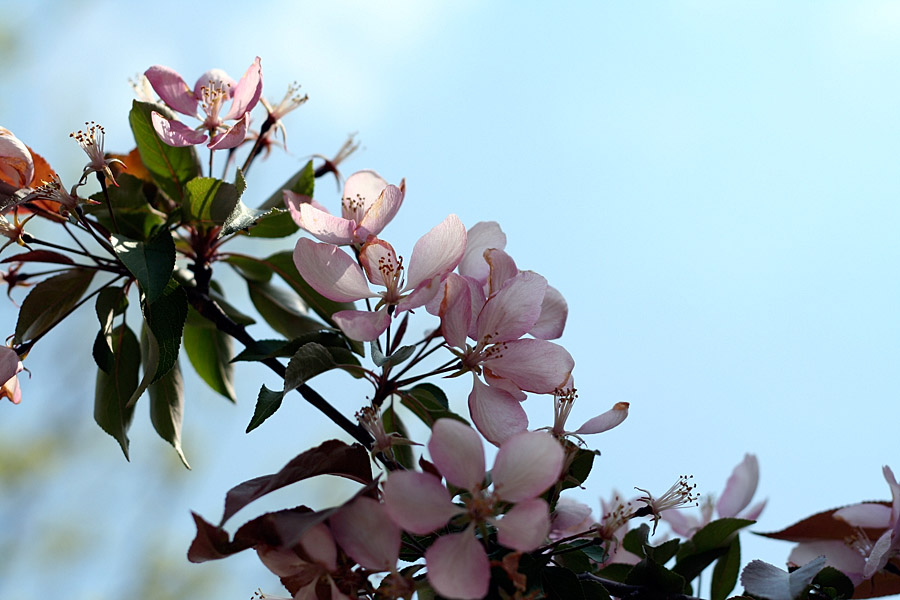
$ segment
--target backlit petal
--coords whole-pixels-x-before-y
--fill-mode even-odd
[[[547,281],[541,276],[532,272],[523,272],[507,281],[503,287],[487,300],[477,319],[478,342],[489,336],[486,343],[496,343],[518,339],[532,328],[540,316],[542,300],[547,288]]]
[[[0,127],[0,173],[13,185],[19,187],[28,187],[34,178],[34,164],[32,156],[26,145],[7,129]]]
[[[461,509],[452,503],[448,491],[437,477],[430,474],[411,471],[392,471],[384,485],[384,502],[390,516],[402,529],[418,535],[428,534],[445,525],[455,515],[460,513]]]
[[[881,504],[871,503],[859,503],[853,505],[847,506],[834,512],[833,517],[844,521],[853,527],[884,529],[890,527],[891,508]]]
[[[401,533],[399,528],[389,516],[385,506],[372,498],[361,496],[335,513],[329,520],[335,541],[348,555],[365,568],[378,571],[387,571],[394,568],[398,559],[401,541]]]
[[[755,493],[758,484],[759,474],[759,468],[756,456],[751,454],[746,454],[742,462],[736,466],[728,480],[725,488],[716,505],[717,512],[720,517],[734,517],[747,506]]]
[[[568,310],[567,304],[561,293],[553,287],[548,285],[541,307],[541,311],[538,320],[528,333],[536,338],[548,340],[560,338],[564,330],[567,318]]]
[[[505,343],[501,352],[483,363],[483,367],[490,370],[494,375],[508,379],[522,390],[538,393],[551,393],[566,382],[574,367],[574,361],[568,351],[555,343],[542,340],[522,339]]]
[[[484,597],[488,593],[490,577],[490,563],[483,547],[474,536],[473,525],[462,532],[441,536],[429,547],[425,554],[428,581],[439,595],[447,598],[463,600],[476,600]]]
[[[342,218],[334,216],[309,203],[303,201],[304,197],[285,190],[283,194],[286,205],[295,223],[322,242],[338,245],[350,244],[353,240],[353,231],[355,227],[352,222]]]
[[[369,209],[379,198],[388,183],[375,172],[370,170],[363,170],[350,175],[346,180],[342,197],[342,216],[357,223],[361,222]]]
[[[477,223],[467,231],[467,247],[463,258],[460,263],[458,270],[461,275],[472,277],[483,284],[487,282],[489,274],[489,267],[484,257],[485,250],[492,248],[503,250],[506,245],[506,236],[502,231],[498,223],[491,221]]]
[[[455,214],[451,214],[443,221],[428,232],[416,242],[410,260],[405,290],[414,289],[421,283],[437,276],[444,276],[455,268],[461,259],[466,245],[466,230],[462,223]]]
[[[177,147],[185,147],[195,145],[203,142],[207,140],[207,135],[203,133],[196,131],[176,120],[170,120],[165,118],[155,111],[151,111],[151,119],[154,129],[164,143],[170,146]]]
[[[564,452],[559,442],[551,435],[542,431],[519,433],[503,443],[499,450],[491,473],[495,492],[505,501],[518,502],[538,496],[558,480],[563,466]]]
[[[318,292],[329,299],[341,302],[353,301],[377,295],[370,291],[362,270],[351,257],[336,246],[331,244],[313,242],[307,238],[300,238],[296,246],[293,255],[294,263],[303,279]]]
[[[617,426],[623,422],[628,414],[629,403],[625,402],[619,402],[614,405],[612,409],[587,421],[578,429],[573,433],[580,434],[594,434],[604,432]]]
[[[319,523],[307,530],[301,538],[300,543],[309,558],[329,571],[335,571],[337,568],[337,551],[334,539],[331,532],[324,523]]]
[[[501,289],[506,282],[517,275],[519,271],[513,259],[505,251],[498,249],[487,249],[484,254],[484,258],[490,268],[488,296],[492,295]]]
[[[197,110],[197,98],[180,75],[172,69],[161,65],[155,65],[146,70],[144,74],[155,92],[167,106],[185,115],[196,116]]]
[[[262,76],[260,58],[256,57],[254,61],[232,90],[233,102],[229,111],[223,120],[240,119],[254,107],[258,101],[260,97],[262,89]]]
[[[404,196],[403,192],[397,187],[392,185],[387,185],[382,191],[375,202],[366,210],[359,224],[363,228],[370,234],[374,235],[378,235],[393,218],[401,207]]]
[[[456,348],[465,349],[468,329],[471,321],[471,298],[468,285],[462,276],[451,273],[447,278],[443,287],[443,297],[440,303],[439,314],[441,321],[441,332],[448,344]]]
[[[530,552],[536,549],[545,542],[550,531],[550,524],[549,507],[546,501],[540,498],[534,498],[517,504],[500,519],[493,522],[498,530],[498,541],[501,545],[511,549],[523,552]]]
[[[387,311],[387,305],[376,311],[364,311],[348,310],[335,312],[332,317],[341,330],[351,339],[361,341],[373,341],[385,331],[390,323],[391,317]]]
[[[474,385],[468,399],[468,404],[472,420],[481,434],[491,443],[498,446],[514,435],[525,431],[528,426],[528,418],[520,402],[504,390],[486,385],[474,377]]]
[[[245,140],[249,123],[249,114],[244,114],[245,115],[231,127],[223,133],[220,133],[214,136],[206,146],[212,150],[223,150],[237,147]]]
[[[433,462],[443,477],[451,484],[470,491],[480,489],[485,475],[485,463],[483,447],[477,431],[455,419],[441,418],[434,423],[428,448]]]

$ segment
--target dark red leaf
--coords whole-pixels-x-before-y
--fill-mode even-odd
[[[74,261],[68,256],[55,252],[47,250],[35,250],[18,254],[5,258],[1,262],[5,263],[16,262],[39,262],[74,265]]]

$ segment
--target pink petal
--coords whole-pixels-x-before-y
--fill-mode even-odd
[[[555,509],[551,515],[551,530],[550,534],[551,539],[557,539],[585,531],[589,529],[593,522],[591,517],[592,509],[587,505],[567,497],[561,497],[558,501]],[[665,511],[669,513],[677,513],[681,511]]]
[[[419,284],[419,286],[411,293],[402,298],[397,305],[397,312],[411,310],[427,304],[435,297],[441,288],[441,277],[437,276],[432,279]]]
[[[833,517],[844,521],[853,527],[884,529],[890,527],[891,508],[883,505],[872,503],[859,503],[842,508],[834,512]]]
[[[450,214],[444,221],[433,228],[416,242],[410,260],[407,276],[406,290],[413,289],[423,282],[438,276],[444,276],[455,268],[461,259],[466,245],[466,230],[462,223],[455,214]]]
[[[546,501],[540,498],[534,498],[517,504],[500,519],[493,522],[498,531],[498,542],[505,547],[522,552],[530,552],[536,549],[546,541],[550,531],[550,522],[549,507]]]
[[[384,502],[391,519],[404,530],[419,535],[428,534],[445,525],[453,516],[463,511],[453,504],[448,491],[437,477],[430,474],[410,471],[392,471],[384,485]]]
[[[322,242],[338,245],[350,244],[353,240],[354,223],[345,219],[334,216],[310,203],[303,201],[306,196],[300,196],[288,190],[284,190],[283,194],[285,202],[294,222]]]
[[[764,509],[767,503],[766,499],[755,504],[748,509],[744,512],[738,515],[739,519],[740,518],[751,520],[757,520],[759,516]]]
[[[484,453],[481,441],[475,430],[455,419],[443,418],[436,421],[432,428],[432,435],[428,444],[428,448],[433,462],[443,477],[452,485],[471,491],[481,488],[485,475],[485,464]]]
[[[21,363],[18,354],[10,348],[5,346],[0,346],[0,382],[4,382],[16,376],[22,369]]]
[[[202,90],[203,87],[214,87],[226,90],[230,99],[233,95],[236,84],[235,79],[231,78],[223,69],[214,68],[207,71],[200,76],[195,83],[193,91],[195,98],[201,99],[203,95]]]
[[[163,117],[156,111],[151,111],[151,117],[152,125],[162,141],[169,146],[178,147],[185,147],[201,143],[207,140],[207,135],[192,129],[180,122],[175,120],[170,120]]]
[[[486,384],[493,388],[502,390],[506,392],[515,399],[520,402],[524,401],[528,395],[511,381],[495,375],[488,370],[485,370],[482,375]]]
[[[536,393],[551,393],[566,382],[574,367],[574,361],[568,351],[552,342],[530,339],[521,339],[505,343],[501,352],[491,359],[484,361],[483,368],[491,370],[491,374],[511,380],[519,389]]]
[[[891,490],[892,496],[892,520],[900,522],[900,487],[890,467],[886,465],[883,468],[883,474]]]
[[[318,292],[329,299],[340,302],[347,302],[375,296],[369,289],[362,270],[351,257],[334,245],[325,243],[317,243],[304,237],[298,240],[293,255],[294,263],[303,279]]]
[[[223,120],[238,119],[244,117],[256,104],[260,97],[262,89],[262,76],[260,58],[256,57],[254,61],[242,77],[235,87],[232,88],[233,102],[229,111]]]
[[[233,148],[238,146],[245,140],[249,123],[249,114],[244,114],[244,116],[228,129],[224,133],[220,133],[214,136],[206,146],[212,150],[221,150]]]
[[[21,390],[19,384],[18,377],[13,377],[5,382],[0,388],[0,398],[6,397],[14,404],[19,404],[21,401]]]
[[[871,577],[877,572],[884,568],[892,554],[891,541],[892,531],[887,529],[878,539],[875,543],[869,556],[866,561],[863,571],[863,576],[867,579]]]
[[[660,513],[661,519],[667,523],[676,535],[686,538],[690,538],[700,528],[700,521],[696,518],[686,514],[686,511],[680,510],[667,510]]]
[[[560,292],[551,286],[548,285],[541,307],[541,311],[540,316],[534,326],[528,333],[536,338],[548,340],[558,338],[562,335],[566,323],[568,310],[566,301]]]
[[[388,183],[375,172],[370,170],[364,170],[355,173],[348,177],[345,183],[342,199],[342,215],[345,219],[360,223],[364,218],[370,207],[374,205],[381,195],[383,190],[387,187]]]
[[[625,402],[618,402],[610,410],[585,422],[574,434],[594,434],[604,432],[617,426],[623,422],[628,414],[629,403]]]
[[[255,548],[260,560],[271,572],[280,577],[287,577],[295,574],[302,569],[309,568],[309,563],[300,558],[295,552],[287,548],[260,545]],[[331,546],[335,547],[332,539]]]
[[[540,316],[542,300],[547,287],[546,279],[534,272],[524,272],[507,281],[503,287],[487,300],[477,319],[478,341],[483,341],[484,336],[490,336],[486,343],[496,343],[518,339],[532,328]]]
[[[333,320],[350,339],[361,341],[374,341],[386,330],[391,321],[391,317],[387,311],[387,305],[375,312],[350,310],[338,311],[332,315]]]
[[[374,235],[378,235],[393,218],[401,207],[404,196],[403,192],[397,187],[392,185],[387,185],[381,192],[377,199],[365,212],[362,218],[359,222],[359,226],[365,230],[368,234]]]
[[[393,247],[387,242],[373,236],[368,239],[359,251],[359,262],[371,283],[388,288],[388,292],[398,292],[396,276],[399,272],[400,265]]]
[[[484,598],[488,592],[490,577],[490,563],[483,547],[474,536],[474,524],[462,532],[441,536],[426,551],[425,555],[428,581],[439,595],[449,598],[464,600],[474,600]]]
[[[484,258],[490,268],[488,296],[498,292],[508,280],[516,276],[519,272],[518,268],[513,260],[507,253],[502,250],[496,249],[487,249],[484,254]]]
[[[491,443],[498,446],[514,435],[525,431],[528,426],[528,418],[519,401],[503,390],[483,384],[476,376],[473,387],[468,399],[468,403],[471,417],[479,432]]]
[[[441,333],[449,345],[457,348],[464,349],[466,344],[468,328],[471,321],[471,300],[468,283],[461,276],[451,273],[445,281],[443,296],[439,309],[439,315],[441,319]]]
[[[185,115],[196,116],[197,112],[197,98],[180,75],[172,69],[159,65],[155,65],[146,70],[144,74],[157,94],[167,106]]]
[[[12,183],[20,187],[26,187],[30,185],[34,177],[34,169],[33,158],[26,145],[7,129],[0,127],[0,172],[7,176]]]
[[[538,496],[545,491],[558,480],[563,466],[564,452],[561,445],[554,437],[543,431],[526,432],[512,437],[502,444],[497,454],[492,472],[494,490],[504,501],[518,502]]]
[[[820,556],[826,556],[826,565],[838,569],[848,576],[856,586],[863,580],[862,572],[865,560],[858,552],[849,546],[842,540],[820,540],[822,541],[804,542],[794,547],[788,558],[788,564],[803,565]]]
[[[746,454],[742,462],[736,466],[728,480],[725,488],[716,505],[717,512],[720,517],[734,517],[749,504],[757,488],[759,476],[759,468],[756,456],[751,454]]]
[[[365,568],[378,571],[388,571],[394,569],[399,556],[401,541],[401,531],[391,519],[384,505],[369,497],[361,496],[349,504],[344,506],[329,519],[335,541],[348,555]]]
[[[337,568],[337,551],[334,539],[331,532],[325,524],[319,523],[306,531],[301,538],[300,543],[309,558],[329,571],[335,571]]]
[[[490,248],[504,249],[506,244],[506,237],[497,223],[492,222],[479,222],[469,229],[467,235],[467,244],[464,256],[460,263],[458,270],[461,275],[472,277],[483,284],[487,282],[489,274],[489,267],[484,257],[484,251]]]

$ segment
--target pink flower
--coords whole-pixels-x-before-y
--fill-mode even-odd
[[[19,385],[17,374],[23,370],[23,366],[16,352],[10,348],[6,347],[0,347],[0,381],[4,382],[0,388],[0,398],[6,397],[14,404],[19,404],[21,400],[21,391]]]
[[[332,317],[344,333],[353,340],[374,341],[388,326],[393,314],[422,306],[436,294],[442,279],[457,265],[464,251],[466,240],[466,231],[456,215],[449,215],[445,220],[420,238],[414,246],[407,271],[391,245],[371,235],[359,251],[359,263],[332,243],[317,243],[307,238],[301,238],[295,248],[293,257],[299,273],[313,288],[327,298],[342,302],[356,301],[365,298],[381,298],[374,311],[347,310],[336,312]],[[372,292],[366,280],[370,283],[385,287],[384,291]]]
[[[759,478],[759,467],[757,457],[752,454],[745,454],[744,459],[734,469],[726,484],[721,496],[715,506],[715,511],[721,519],[731,517],[753,520],[757,519],[765,507],[767,501],[763,500],[747,509],[757,489]],[[702,505],[699,518],[679,512],[669,511],[662,516],[676,534],[689,538],[712,520],[714,496],[709,495]]]
[[[244,141],[249,123],[249,113],[259,100],[262,88],[261,58],[257,57],[237,83],[222,70],[214,69],[206,72],[198,80],[192,90],[178,73],[167,67],[156,65],[149,68],[145,74],[154,90],[169,107],[180,113],[197,118],[198,104],[204,114],[202,123],[194,130],[179,121],[167,119],[154,110],[151,114],[152,125],[163,142],[171,146],[182,147],[194,145],[209,141],[207,147],[214,150],[234,148]],[[220,115],[225,103],[230,100],[232,105],[224,116]],[[224,122],[232,120],[237,122],[229,126]]]
[[[554,424],[550,430],[555,436],[560,437],[571,435],[580,439],[580,435],[601,433],[609,430],[621,424],[627,417],[630,404],[626,402],[618,402],[609,410],[587,421],[574,431],[565,431],[565,425],[578,394],[571,375],[566,385],[554,391]]]
[[[284,201],[297,225],[307,231],[322,242],[338,245],[354,244],[358,246],[366,242],[369,236],[377,236],[394,217],[402,204],[405,194],[405,182],[401,181],[400,187],[390,185],[374,171],[364,170],[353,174],[346,181],[342,198],[341,217],[333,216],[320,204],[289,190],[283,190]]]
[[[453,503],[449,491],[433,474],[408,471],[392,471],[385,484],[384,499],[389,516],[404,530],[420,535],[428,534],[446,525],[449,520],[469,525],[461,532],[442,535],[428,549],[425,554],[429,582],[441,596],[463,599],[483,598],[487,594],[490,576],[489,558],[474,533],[487,523],[497,528],[499,544],[516,551],[531,552],[544,543],[550,530],[549,506],[538,496],[558,480],[563,466],[564,451],[556,440],[544,432],[524,432],[510,438],[500,446],[491,472],[493,488],[485,489],[485,459],[482,444],[476,432],[460,422],[450,419],[440,419],[434,425],[428,447],[435,466],[448,483],[469,492],[462,499],[464,506]],[[499,519],[499,510],[507,503],[514,505]]]
[[[33,158],[26,145],[7,129],[0,127],[0,177],[0,181],[5,179],[18,188],[29,187],[34,177],[34,167]]]

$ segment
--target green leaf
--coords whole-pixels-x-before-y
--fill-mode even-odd
[[[319,330],[303,334],[292,340],[259,340],[255,343],[248,346],[231,360],[232,362],[251,361],[260,361],[272,358],[293,356],[298,349],[309,342],[316,342],[325,347],[332,355],[338,367],[349,366],[359,367],[360,363],[349,349],[347,339],[339,332],[328,330]],[[358,369],[348,369],[351,375],[359,376]]]
[[[296,193],[312,198],[314,193],[315,177],[315,170],[310,159],[305,166],[296,173],[277,189],[258,209],[265,210],[284,206],[283,195],[283,190],[288,189]]]
[[[112,185],[107,189],[116,220],[117,234],[133,239],[144,241],[150,238],[155,230],[165,224],[168,215],[152,207],[144,191],[144,182],[136,177],[123,173],[117,177],[118,187]],[[85,205],[84,212],[93,215],[108,231],[115,231],[103,192],[98,192],[90,197],[99,203],[95,205]]]
[[[172,279],[162,295],[155,302],[145,303],[143,308],[146,321],[159,349],[159,363],[151,381],[155,381],[162,377],[176,363],[188,310],[188,304],[187,295],[183,288]]]
[[[112,333],[114,317],[124,312],[128,304],[127,296],[123,287],[109,287],[101,289],[97,296],[95,306],[98,319],[100,323],[100,330],[96,336],[92,352],[95,361],[99,368],[108,373],[112,370],[114,362],[112,340]]]
[[[267,212],[247,207],[240,199],[245,184],[239,170],[237,184],[228,183],[218,179],[207,177],[198,177],[187,184],[187,199],[183,208],[183,216],[185,221],[202,228],[221,227],[219,237],[250,227]]]
[[[574,451],[574,457],[571,461],[570,465],[562,482],[561,489],[563,490],[575,487],[580,487],[586,480],[591,472],[594,459],[599,453],[598,451],[576,447]],[[575,445],[567,441],[566,443],[573,446]]]
[[[137,280],[142,292],[150,303],[154,302],[164,291],[172,276],[175,263],[175,246],[171,233],[167,230],[162,230],[158,235],[148,242],[132,240],[120,235],[111,235],[112,246],[117,256]]]
[[[142,161],[156,184],[172,199],[178,201],[183,201],[183,185],[200,174],[200,167],[194,147],[174,147],[164,144],[154,130],[151,119],[151,112],[155,111],[168,118],[174,117],[171,111],[154,103],[139,102],[135,100],[129,115],[129,121]]]
[[[385,356],[378,348],[374,342],[370,342],[370,352],[374,363],[379,367],[390,367],[401,363],[410,358],[416,349],[414,345],[403,346],[389,356]]]
[[[177,362],[164,376],[149,386],[148,391],[150,402],[150,417],[154,428],[161,438],[172,445],[185,467],[191,469],[183,453],[181,442],[181,436],[184,402],[184,389],[181,371]]]
[[[599,544],[592,544],[594,545],[587,546],[582,549],[582,552],[591,559],[597,563],[603,563],[608,559],[609,555],[605,548]]]
[[[603,585],[597,582],[588,580],[582,580],[581,583],[583,593],[585,597],[594,600],[611,600],[611,596]]]
[[[221,331],[190,307],[185,324],[183,338],[184,349],[193,367],[197,373],[213,390],[232,401],[236,403],[236,396],[233,384],[233,367],[231,363],[231,358],[233,351],[231,337]]]
[[[696,577],[714,561],[726,553],[736,532],[742,528],[754,523],[754,521],[744,519],[724,518],[709,523],[700,530],[687,542],[682,545],[677,554],[677,562],[673,569],[690,581]]]
[[[646,557],[662,565],[669,561],[675,555],[679,548],[680,544],[680,540],[676,538],[667,541],[657,546],[645,545],[644,550]]]
[[[249,237],[266,238],[283,238],[294,234],[299,228],[288,211],[280,209],[272,209],[272,211],[261,216],[255,225],[248,232]]]
[[[284,393],[298,388],[313,377],[334,368],[336,364],[330,352],[322,345],[312,342],[298,349],[287,365],[284,380]]]
[[[245,433],[248,433],[261,425],[267,419],[274,414],[281,405],[283,398],[285,392],[269,390],[264,384],[260,389],[254,413]]]
[[[323,324],[307,316],[305,307],[300,299],[293,291],[275,286],[269,283],[263,283],[247,280],[248,290],[250,298],[259,313],[263,318],[275,331],[288,338],[296,338],[308,333],[320,330]]]
[[[650,533],[650,527],[645,523],[637,527],[628,531],[624,537],[622,542],[624,549],[642,558],[646,557],[644,547],[648,544],[648,540]]]
[[[584,600],[585,598],[581,585],[575,573],[568,569],[552,566],[548,566],[541,570],[541,582],[545,596],[549,600]]]
[[[72,269],[36,284],[23,301],[17,320],[14,339],[15,344],[34,339],[43,334],[76,305],[88,288],[96,271],[85,269]]]
[[[127,435],[133,416],[133,407],[128,407],[128,402],[138,383],[138,374],[140,363],[140,347],[134,334],[127,326],[123,325],[114,329],[111,334],[113,342],[113,364],[109,374],[99,369],[97,374],[94,409],[95,422],[107,433],[117,440],[127,460],[129,456],[129,441]]]
[[[385,430],[388,434],[393,432],[397,433],[404,438],[409,438],[409,434],[401,420],[394,410],[393,402],[384,410],[382,418]],[[415,460],[412,449],[409,445],[398,445],[391,446],[394,460],[408,470],[414,470],[415,466]]]
[[[453,418],[464,423],[469,424],[464,418],[449,410],[449,404],[445,395],[442,390],[433,384],[425,383],[416,386],[409,390],[401,391],[401,404],[409,409],[424,423],[431,428],[436,420],[443,418]]]
[[[684,592],[686,583],[682,576],[649,559],[644,559],[633,567],[627,577],[625,583],[633,585],[640,585],[665,594],[679,594]]]
[[[731,543],[726,553],[718,559],[713,570],[710,592],[711,596],[711,600],[726,600],[736,584],[737,583],[741,560],[740,541],[736,536]],[[851,583],[850,589],[852,594],[853,587]]]

